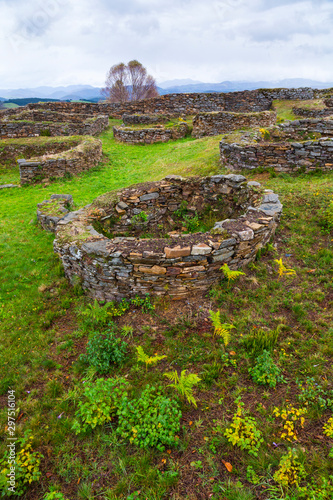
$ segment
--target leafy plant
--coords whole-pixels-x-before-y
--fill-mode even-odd
[[[138,214],[134,215],[131,219],[131,224],[141,224],[147,221],[148,219],[148,215],[143,211],[142,211]]]
[[[192,403],[195,407],[197,406],[196,401],[193,395],[193,387],[199,383],[201,379],[195,374],[190,373],[186,374],[187,370],[182,370],[179,378],[178,371],[163,373],[167,378],[174,383],[168,385],[168,387],[172,387],[183,397],[187,399],[189,403]]]
[[[263,139],[268,141],[270,138],[270,131],[264,128],[260,128],[260,132]]]
[[[153,304],[152,303],[149,294],[145,294],[147,295],[143,298],[137,295],[132,299],[130,299],[130,303],[135,306],[137,307],[141,307],[143,312],[146,313],[153,311],[155,309],[155,305]]]
[[[274,262],[276,262],[278,266],[278,270],[279,278],[289,275],[292,276],[296,275],[296,271],[290,268],[286,268],[282,261],[282,257],[281,259],[274,259]]]
[[[231,329],[235,328],[233,325],[229,324],[222,324],[221,321],[220,315],[220,311],[213,312],[212,310],[209,310],[210,318],[214,327],[214,336],[219,335],[223,340],[225,347],[229,344],[230,340],[230,333],[229,333]]]
[[[298,458],[298,454],[296,449],[290,449],[287,454],[282,457],[279,463],[279,467],[273,476],[274,480],[282,486],[286,488],[290,486],[294,485],[298,487],[300,482],[306,475],[304,467],[300,462]]]
[[[311,377],[307,377],[304,383],[300,382],[296,380],[297,385],[301,392],[298,396],[298,400],[304,405],[319,408],[320,410],[324,410],[327,408],[333,408],[333,391],[331,390],[327,393],[328,392],[323,389],[322,385],[317,383],[315,378]],[[325,397],[329,394],[330,397]]]
[[[88,342],[86,354],[82,354],[79,359],[85,363],[95,368],[98,372],[103,374],[108,372],[111,364],[121,364],[124,360],[126,356],[127,343],[115,337],[115,332],[109,329],[104,334],[96,332]]]
[[[243,450],[247,450],[249,454],[256,456],[263,440],[262,435],[259,429],[257,429],[256,423],[254,418],[247,415],[245,410],[243,409],[244,405],[238,398],[237,403],[237,410],[234,416],[230,427],[225,430],[224,435],[234,446],[238,446]]]
[[[55,491],[51,491],[51,492],[45,494],[45,495],[43,498],[43,500],[67,500],[64,495],[60,492]]]
[[[291,405],[287,405],[285,409],[280,409],[276,407],[273,409],[273,413],[274,417],[281,419],[283,426],[283,431],[280,436],[281,439],[285,439],[291,442],[297,440],[297,427],[303,428],[305,419],[303,415],[307,414],[306,413],[306,409],[302,408],[298,409]]]
[[[145,363],[146,367],[146,372],[148,367],[148,366],[157,364],[159,361],[167,357],[166,355],[158,356],[160,355],[151,356],[147,355],[144,351],[142,347],[143,346],[138,346],[137,348],[136,346],[137,354],[137,360],[140,362]]]
[[[126,390],[128,383],[124,378],[116,379],[110,378],[106,380],[102,379],[98,379],[94,382],[87,382],[85,386],[83,395],[84,400],[79,402],[78,409],[75,413],[76,418],[73,424],[72,429],[78,434],[93,429],[98,425],[102,425],[109,421],[114,417],[123,398],[127,395]]]
[[[280,329],[270,330],[262,328],[258,328],[254,327],[249,334],[243,337],[242,342],[247,351],[250,351],[252,355],[256,355],[261,354],[265,350],[270,352],[273,351],[278,339]]]
[[[159,451],[164,451],[166,445],[173,446],[177,444],[179,440],[178,434],[180,427],[180,419],[182,415],[178,407],[177,402],[166,397],[153,387],[148,385],[142,394],[140,398],[130,401],[126,397],[122,398],[118,412],[119,422],[117,432],[121,437],[142,448],[156,447]]]
[[[16,456],[15,467],[15,487],[11,486],[9,476],[11,473],[11,468],[13,465],[12,458],[8,451],[5,452],[4,456],[0,461],[0,492],[2,497],[19,496],[23,495],[29,485],[33,482],[38,481],[42,473],[39,468],[40,468],[41,459],[45,457],[40,453],[36,451],[33,451],[32,444],[33,437],[31,435],[31,431],[29,430],[25,432],[24,437],[17,440],[15,446],[20,445],[20,449]]]
[[[184,216],[184,224],[186,228],[189,233],[193,233],[198,231],[200,224],[199,219],[197,213],[196,215],[191,217],[189,216]]]
[[[130,325],[125,325],[121,328],[120,333],[123,337],[133,337],[134,328]]]
[[[97,326],[98,325],[107,323],[110,319],[110,313],[107,307],[102,307],[97,300],[96,298],[92,304],[88,304],[86,308],[81,311],[81,315],[91,322],[95,325]]]
[[[233,270],[232,271],[226,263],[225,263],[220,269],[228,280],[228,288],[230,284],[230,281],[234,281],[238,279],[240,276],[245,275],[245,273],[241,271]]]
[[[327,437],[332,438],[333,438],[333,417],[331,417],[323,427],[323,432]]]
[[[253,379],[256,383],[269,386],[275,388],[277,382],[283,382],[283,378],[280,374],[280,370],[278,366],[274,362],[269,352],[269,351],[264,350],[262,354],[256,358],[256,365],[248,370],[251,375]]]

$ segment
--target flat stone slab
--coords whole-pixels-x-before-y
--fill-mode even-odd
[[[15,188],[21,187],[19,185],[11,184],[3,184],[5,185],[0,185],[0,189]]]

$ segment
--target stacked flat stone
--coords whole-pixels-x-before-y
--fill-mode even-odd
[[[243,176],[230,174],[201,178],[185,178],[169,176],[159,182],[142,184],[100,197],[91,204],[78,212],[72,212],[58,222],[54,249],[62,260],[67,278],[74,283],[79,277],[83,288],[91,297],[106,301],[119,300],[125,297],[143,296],[148,293],[154,295],[168,295],[175,300],[191,294],[206,291],[221,278],[221,267],[225,262],[233,269],[241,267],[254,260],[256,254],[274,235],[282,209],[278,196],[270,191],[263,192],[259,183],[246,181]],[[232,205],[232,199],[239,210],[241,207],[244,213],[240,217],[219,221],[208,233],[175,234],[168,238],[141,238],[129,235],[134,215],[144,210],[148,215],[146,230],[170,221],[174,212],[180,208],[185,199],[193,213],[198,213],[208,202],[212,207],[221,198]],[[111,228],[116,230],[117,236],[108,238],[99,233],[93,226],[95,222],[104,223],[111,220]]]
[[[201,113],[195,116],[193,122],[193,129],[192,136],[198,138],[206,136],[213,136],[232,131],[246,127],[252,128],[255,127],[269,127],[276,123],[277,114],[272,111],[268,111],[249,113],[240,113],[220,111],[220,112]]]
[[[59,178],[63,177],[67,174],[76,175],[81,172],[89,169],[97,165],[101,159],[102,155],[102,142],[98,139],[91,137],[85,137],[85,139],[77,146],[65,152],[34,158],[28,160],[22,159],[17,160],[20,171],[21,184],[25,184],[48,181],[52,178]]]
[[[279,88],[277,89],[262,89],[250,91],[243,91],[224,93],[202,93],[168,94],[154,98],[134,102],[118,103],[109,103],[105,102],[95,103],[71,103],[63,102],[35,103],[27,105],[27,109],[47,109],[55,111],[96,114],[106,114],[114,118],[120,118],[125,114],[161,114],[174,116],[193,115],[202,112],[220,111],[253,112],[270,110],[273,100],[278,99],[306,100],[324,97],[328,93],[329,89],[296,88],[292,89]]]
[[[320,168],[323,172],[333,170],[333,119],[306,119],[287,122],[268,129],[274,142],[263,142],[255,143],[250,141],[239,143],[230,143],[225,139],[220,142],[220,156],[223,165],[234,171],[246,169],[252,170],[261,167],[271,167],[280,172],[290,173],[300,171],[310,172]],[[322,137],[312,140],[301,140],[303,136],[310,133],[317,134]],[[288,142],[292,139],[296,142]]]
[[[135,114],[131,115],[125,113],[122,117],[123,123],[126,125],[152,124],[157,123],[164,123],[168,122],[171,118],[171,117],[167,115],[155,114]]]
[[[114,138],[119,141],[130,144],[150,144],[158,142],[162,142],[162,143],[183,138],[189,134],[189,126],[185,123],[181,123],[178,125],[173,127],[167,128],[160,126],[160,128],[134,129],[126,127],[113,127]]]
[[[64,218],[69,212],[73,202],[73,199],[71,195],[63,194],[53,194],[50,199],[37,204],[37,217],[38,221],[44,230],[52,232],[55,232],[58,222]]]
[[[49,112],[45,112],[45,121],[30,121],[26,118],[20,120],[20,115],[16,115],[10,122],[10,117],[6,116],[4,120],[0,122],[0,139],[30,137],[37,137],[46,132],[51,136],[89,135],[96,135],[100,133],[108,127],[109,120],[107,115],[103,115],[91,116],[78,121],[78,114],[72,122],[71,119],[72,114],[56,113],[49,113],[54,116],[48,117]],[[64,119],[69,120],[64,122],[57,122],[54,115],[61,120]],[[41,117],[39,112],[38,116]]]

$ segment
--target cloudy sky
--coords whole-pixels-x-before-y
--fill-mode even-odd
[[[87,84],[103,86],[107,70],[115,63],[137,59],[144,64],[158,81],[180,78],[188,78],[208,82],[218,82],[226,80],[273,80],[285,78],[309,78],[322,81],[333,81],[333,0],[93,0],[0,0],[0,88],[14,88],[47,85]]]

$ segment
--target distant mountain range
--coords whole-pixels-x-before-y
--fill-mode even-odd
[[[177,79],[158,83],[158,90],[161,95],[172,93],[223,92],[227,92],[247,90],[254,90],[260,88],[278,88],[283,87],[288,88],[309,87],[321,89],[333,87],[333,82],[319,82],[314,80],[302,79],[288,79],[273,81],[258,81],[254,82],[244,81],[226,81],[219,83],[206,83],[189,79]],[[0,100],[6,100],[18,98],[34,98],[32,97],[65,100],[78,100],[82,99],[91,100],[102,100],[101,88],[88,85],[70,85],[61,87],[42,86],[34,88],[8,89],[0,89]]]

